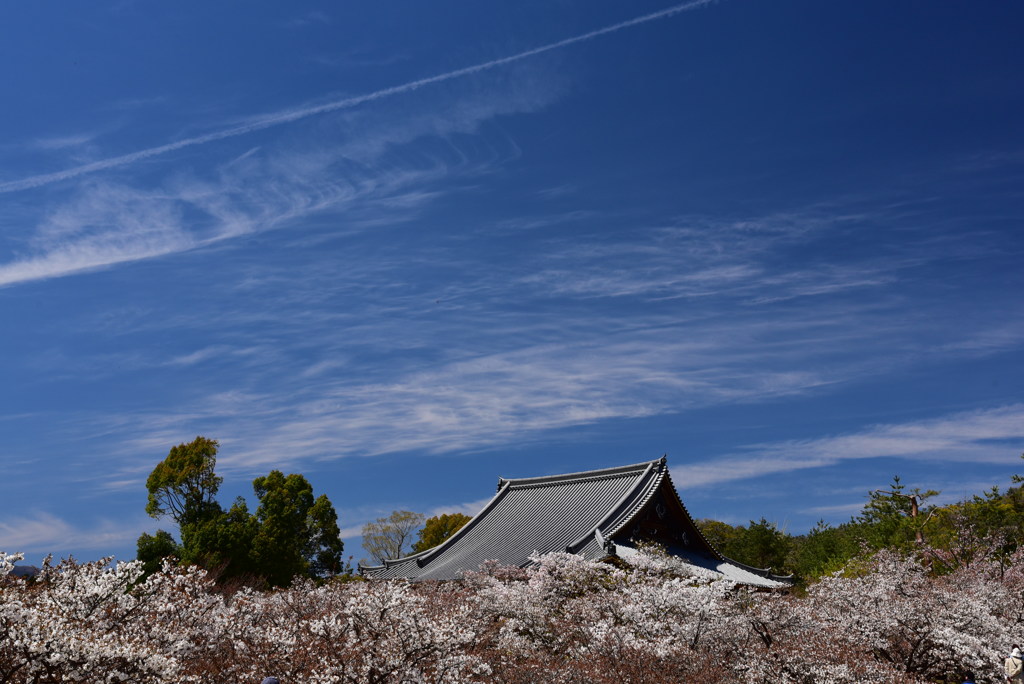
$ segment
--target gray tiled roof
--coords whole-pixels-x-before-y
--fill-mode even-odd
[[[360,568],[363,575],[374,578],[455,579],[466,571],[476,570],[486,560],[496,560],[505,565],[526,566],[535,552],[571,551],[592,559],[607,556],[605,541],[627,528],[663,486],[679,499],[668,477],[667,462],[663,459],[614,468],[543,477],[499,480],[497,493],[481,512],[443,544],[427,551],[400,559],[385,561],[384,565]],[[722,557],[697,533],[701,553],[694,553],[694,564],[745,583],[771,587],[766,578],[748,571]]]

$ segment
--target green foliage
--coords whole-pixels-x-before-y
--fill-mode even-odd
[[[155,535],[144,533],[137,539],[137,559],[144,563],[144,576],[148,576],[161,569],[163,560],[169,557],[180,558],[182,554],[182,549],[175,541],[170,533],[162,529],[157,531]]]
[[[253,515],[240,496],[226,512],[214,498],[222,481],[214,472],[218,442],[198,436],[193,442],[172,448],[167,458],[158,464],[147,480],[149,498],[146,511],[154,517],[169,516],[178,523],[181,542],[178,546],[169,533],[161,531],[154,537],[144,533],[138,540],[138,559],[157,565],[165,555],[176,555],[183,563],[200,565],[212,571],[222,581],[239,578],[262,579],[273,586],[287,586],[295,575],[322,577],[343,570],[341,558],[343,548],[335,508],[324,494],[315,498],[311,484],[300,474],[285,475],[277,470],[254,480],[253,487],[260,504]]]
[[[762,517],[758,522],[751,521],[745,531],[735,543],[737,554],[747,564],[755,567],[769,569],[775,572],[783,572],[790,545],[790,537],[775,526]]]
[[[277,469],[266,476],[254,480],[253,488],[260,501],[256,514],[257,527],[251,548],[251,555],[257,573],[267,578],[272,585],[281,586],[288,584],[293,576],[300,575],[322,576],[340,570],[342,547],[335,509],[325,495],[314,499],[312,487],[302,474],[290,474],[286,476]]]
[[[382,564],[385,559],[392,559],[401,557],[405,554],[414,531],[423,524],[425,515],[408,511],[394,511],[387,517],[378,518],[376,521],[365,524],[362,529],[363,545],[375,561]]]
[[[695,521],[702,534],[712,545],[716,549],[725,556],[732,558],[735,551],[734,543],[745,529],[741,526],[735,527],[723,522],[711,519],[699,519]]]
[[[860,538],[857,532],[857,526],[849,524],[832,527],[822,520],[805,535],[791,537],[791,549],[787,564],[788,571],[802,578],[815,578],[840,570],[861,550]]]
[[[918,539],[925,539],[924,528],[929,519],[933,509],[925,505],[926,500],[940,493],[934,490],[922,491],[916,488],[907,492],[899,477],[895,476],[889,489],[872,491],[860,515],[853,521],[861,524],[861,528],[864,532],[864,540],[870,548],[878,549],[887,548],[906,552],[914,549]],[[918,510],[914,511],[915,504]]]
[[[843,568],[864,549],[873,550],[890,549],[908,553],[923,546],[917,540],[926,541],[934,527],[935,508],[927,505],[927,500],[939,493],[932,490],[923,491],[919,489],[907,490],[897,475],[888,488],[871,491],[860,513],[846,523],[833,527],[821,522],[807,534],[794,537],[787,567],[800,578],[810,580],[835,572]]]
[[[212,571],[221,581],[259,575],[251,557],[251,550],[257,527],[256,521],[249,513],[245,501],[239,497],[228,511],[219,513],[214,517],[199,520],[181,527],[182,545],[182,562],[200,565]]]
[[[927,504],[939,492],[906,488],[897,476],[888,487],[870,492],[860,513],[835,528],[821,521],[806,534],[793,536],[785,534],[763,519],[746,527],[710,520],[696,521],[704,536],[726,557],[757,567],[770,567],[774,572],[791,573],[805,581],[809,581],[848,568],[848,564],[863,551],[891,550],[919,554],[932,573],[947,573],[969,565],[979,558],[1007,559],[1024,544],[1024,487],[1013,487],[1003,492],[996,487],[958,503],[940,507]],[[1024,479],[1014,475],[1014,482],[1020,484]]]
[[[415,553],[422,552],[441,544],[470,521],[472,517],[459,513],[444,514],[427,519],[422,529],[418,533],[418,541],[413,544],[412,549]]]
[[[751,521],[748,527],[730,525],[719,521],[704,519],[698,520],[697,524],[702,533],[720,553],[729,558],[748,565],[760,568],[768,568],[775,572],[787,572],[787,560],[792,542],[790,536],[777,529],[776,525],[762,518],[759,522]]]
[[[167,457],[156,466],[147,479],[148,500],[145,512],[156,519],[168,515],[180,525],[190,524],[199,520],[216,517],[221,511],[215,497],[223,479],[215,475],[216,455],[219,443],[198,435],[192,442],[172,447]]]
[[[929,545],[932,549],[931,558],[936,572],[950,572],[962,567],[971,565],[976,559],[984,557],[997,560],[1004,569],[1008,566],[1010,557],[1024,542],[1024,489],[1017,487],[1001,492],[996,486],[989,490],[964,501],[937,509],[933,513],[934,519],[929,525]]]
[[[309,533],[303,554],[309,563],[308,574],[318,577],[330,576],[352,571],[344,566],[342,559],[343,544],[340,538],[340,531],[337,521],[337,514],[327,495],[320,495],[315,500],[307,515],[307,528]]]

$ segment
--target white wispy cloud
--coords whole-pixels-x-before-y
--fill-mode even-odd
[[[853,516],[863,510],[864,504],[864,500],[845,503],[822,506],[809,507],[800,511],[801,513],[826,516],[830,517],[839,515],[848,516]]]
[[[738,219],[685,218],[677,225],[633,228],[626,239],[577,241],[521,240],[505,263],[477,259],[471,240],[488,241],[486,227],[468,235],[434,231],[427,240],[410,239],[373,247],[372,258],[345,240],[328,261],[272,262],[235,272],[223,281],[243,299],[188,302],[187,313],[147,318],[146,329],[203,332],[203,345],[163,356],[147,349],[149,366],[187,368],[217,358],[217,377],[196,377],[201,397],[184,405],[165,403],[154,416],[130,408],[116,418],[87,417],[91,438],[130,432],[141,437],[123,442],[125,471],[110,471],[112,481],[128,482],[139,475],[130,460],[199,434],[212,434],[234,447],[223,458],[225,468],[248,471],[297,462],[417,450],[428,453],[486,450],[510,442],[522,444],[555,430],[612,420],[684,413],[692,408],[828,392],[830,387],[957,355],[975,354],[977,345],[958,344],[969,331],[930,328],[925,304],[908,313],[897,286],[920,265],[941,261],[943,251],[831,257],[808,265],[783,258],[786,250],[849,229],[847,216],[868,214],[835,207],[836,222],[817,209]],[[335,154],[283,157],[297,183],[282,182],[278,166],[262,151],[237,158],[221,183],[181,181],[173,191],[211,219],[225,234],[315,210],[335,185],[316,186]],[[789,444],[777,453],[754,447],[730,459],[687,466],[695,484],[825,466],[851,456]],[[346,219],[356,219],[365,204],[423,192],[433,171],[402,170],[393,177],[370,175],[372,189],[361,195],[347,179],[336,193]],[[77,222],[55,220],[39,239],[59,244],[81,234]],[[301,235],[279,234],[306,247],[336,235],[304,230]],[[77,355],[68,374],[112,365]],[[984,349],[1004,350],[1018,341],[1012,328]],[[848,299],[844,292],[874,287],[875,297]],[[607,298],[635,297],[628,307],[609,309]],[[278,371],[288,358],[303,361],[283,379]],[[551,225],[580,218],[564,213],[550,216]],[[205,323],[211,319],[231,333],[221,337]],[[242,180],[271,178],[246,189]],[[541,217],[529,216],[522,225],[541,225]],[[389,215],[374,207],[367,218]]]
[[[965,336],[958,340],[940,345],[936,349],[936,353],[966,353],[972,355],[986,355],[991,353],[1019,347],[1024,343],[1024,319],[1012,320],[1001,321],[976,329],[967,330]]]
[[[127,459],[181,440],[184,434],[209,432],[233,447],[225,450],[220,463],[225,470],[250,471],[312,459],[327,459],[418,450],[429,454],[491,448],[512,441],[521,444],[551,430],[603,421],[678,412],[693,406],[745,401],[812,391],[825,381],[813,373],[767,369],[757,372],[728,367],[720,356],[716,368],[706,362],[716,345],[664,339],[653,333],[643,339],[607,340],[602,344],[533,345],[507,352],[476,355],[441,363],[430,369],[396,369],[380,382],[348,378],[343,370],[299,384],[281,396],[258,393],[232,393],[193,400],[184,414],[170,410],[159,415],[129,414],[107,426],[111,434],[123,433],[125,424],[134,425],[133,433],[145,436],[119,442]],[[128,480],[121,471],[111,471],[111,479]],[[89,423],[99,431],[100,420]]]
[[[233,347],[225,345],[211,345],[187,354],[180,355],[170,359],[167,363],[172,366],[190,366],[214,360],[222,360],[227,356],[241,357],[259,354],[261,350],[253,347]]]
[[[100,520],[90,524],[74,524],[64,519],[46,512],[38,511],[30,515],[18,516],[7,515],[0,522],[0,550],[8,552],[22,552],[43,555],[52,553],[59,558],[70,548],[80,551],[100,551],[114,547],[131,546],[142,530],[153,528],[153,519],[139,517],[126,521]]]
[[[67,201],[55,204],[14,259],[0,265],[0,287],[61,276],[202,248],[244,235],[293,225],[301,219],[327,212],[343,214],[345,230],[356,231],[397,223],[437,197],[438,192],[431,187],[435,181],[455,175],[469,176],[502,161],[509,150],[477,141],[472,150],[460,150],[456,142],[446,142],[444,155],[405,149],[427,137],[442,140],[459,133],[473,134],[483,122],[500,115],[542,107],[556,96],[554,89],[539,87],[523,90],[515,88],[456,96],[445,103],[444,112],[428,107],[408,117],[383,113],[346,117],[346,138],[326,144],[319,133],[249,150],[203,175],[174,173],[157,187],[144,189],[101,181],[87,183]]]
[[[82,134],[41,138],[32,141],[31,146],[43,150],[64,150],[82,147],[91,143],[95,140],[96,134],[90,133]]]
[[[175,226],[167,225],[159,226],[150,224],[140,231],[130,234],[120,231],[114,233],[104,232],[68,243],[56,245],[43,254],[9,263],[0,266],[0,286],[56,277],[108,267],[113,265],[153,258],[184,251],[193,248],[195,244],[191,237],[180,232]]]
[[[873,425],[855,433],[808,440],[795,440],[749,446],[741,455],[729,456],[701,463],[677,465],[672,468],[673,478],[683,487],[696,488],[771,474],[834,466],[846,460],[882,458],[980,463],[1005,463],[1008,455],[1020,452],[1024,443],[1024,404],[1013,404],[997,408],[958,413],[943,417],[906,423]]]
[[[597,241],[587,244],[552,242],[540,268],[523,279],[523,283],[553,295],[585,298],[628,297],[656,300],[726,296],[761,305],[888,286],[898,281],[904,271],[921,264],[920,258],[870,257],[847,263],[827,262],[810,265],[777,258],[795,244],[812,244],[847,229],[852,218],[832,206],[830,214],[814,206],[760,217],[736,219],[689,216],[678,220],[678,225],[637,230],[634,226],[631,234],[643,236],[627,242]],[[878,216],[858,216],[858,220],[878,220]]]
[[[176,151],[248,134],[315,116],[352,108],[363,104],[414,91],[424,87],[476,74],[639,25],[667,18],[711,4],[715,0],[695,0],[561,40],[508,56],[382,89],[367,94],[345,98],[319,105],[299,107],[256,118],[248,123],[97,161],[56,172],[36,175],[17,180],[0,183],[0,193],[9,193],[42,186],[113,168],[127,165]]]
[[[363,527],[366,523],[372,521],[368,520],[366,522],[354,525],[350,525],[339,529],[339,536],[342,540],[349,541],[361,537]],[[349,548],[348,553],[352,553],[354,549]]]
[[[233,393],[212,392],[183,409],[170,405],[155,417],[132,412],[109,426],[113,435],[133,424],[146,442],[129,442],[125,453],[137,454],[204,432],[236,445],[224,466],[244,470],[303,460],[419,450],[434,453],[481,449],[538,438],[548,431],[618,419],[683,413],[693,407],[758,401],[825,391],[834,385],[907,367],[908,357],[925,364],[936,338],[920,339],[921,326],[899,307],[873,301],[855,304],[822,294],[818,305],[778,308],[769,303],[718,311],[725,296],[746,299],[803,286],[815,276],[769,269],[775,256],[761,234],[745,265],[725,260],[680,276],[711,293],[706,305],[664,310],[664,299],[609,319],[601,303],[550,319],[544,308],[553,288],[537,293],[528,277],[514,277],[531,264],[496,269],[487,263],[468,267],[461,255],[437,248],[417,256],[439,272],[455,274],[451,283],[439,282],[436,296],[402,280],[416,263],[404,245],[395,256],[376,250],[372,262],[355,253],[292,277],[289,263],[262,273],[265,281],[245,282],[248,304],[233,311],[194,309],[187,315],[159,320],[170,329],[187,329],[214,316],[230,329],[256,327],[243,344],[214,339],[207,347],[152,362],[154,366],[197,363],[216,354],[219,371],[237,373]],[[722,466],[717,462],[692,466],[687,474],[695,482],[800,469],[826,465],[843,456],[788,447],[778,454],[753,449]],[[298,343],[308,364],[283,386],[264,377],[280,365],[275,349]],[[663,258],[675,262],[688,247],[664,254],[642,239],[620,251],[649,252],[657,276]],[[880,269],[876,263],[813,267],[841,280]],[[366,349],[398,354],[402,359],[382,365],[361,362]],[[274,311],[275,330],[290,330],[289,338],[260,337],[267,311]],[[794,229],[766,229],[784,242],[807,230],[791,219]],[[583,259],[601,259],[616,250],[593,247]],[[663,287],[637,282],[634,291],[664,293]],[[747,279],[740,294],[730,292],[729,283]],[[694,234],[688,245],[700,253],[706,248]],[[504,307],[510,299],[525,304],[519,313]],[[344,314],[323,303],[346,300]],[[549,257],[565,261],[573,258],[568,251]],[[429,350],[426,360],[410,350]],[[345,333],[325,336],[323,331],[340,329]]]

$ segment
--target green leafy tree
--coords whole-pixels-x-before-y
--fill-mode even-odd
[[[170,516],[179,526],[214,517],[222,511],[215,497],[223,480],[215,474],[216,456],[219,445],[217,441],[198,436],[191,442],[172,447],[167,457],[156,466],[147,479],[148,500],[146,510],[149,515],[155,518]]]
[[[418,553],[434,547],[444,542],[471,520],[470,516],[459,513],[443,514],[427,519],[423,527],[418,533],[418,539],[412,546],[412,550]]]
[[[924,529],[934,508],[924,505],[928,499],[940,493],[933,490],[923,491],[917,488],[907,491],[897,475],[887,490],[876,490],[869,493],[869,498],[860,515],[853,522],[859,524],[863,533],[863,539],[870,547],[878,549],[887,548],[908,551],[924,540]]]
[[[1024,491],[1019,487],[1012,487],[1004,493],[994,486],[988,490],[963,501],[934,510],[928,528],[929,554],[933,561],[932,569],[938,572],[952,571],[981,559],[995,560],[1003,571],[1011,565],[1011,557],[1024,541]]]
[[[406,552],[415,530],[423,524],[425,518],[424,514],[407,511],[394,511],[387,517],[378,518],[376,521],[365,524],[362,529],[363,546],[379,564],[386,559],[392,559],[402,557]]]
[[[322,576],[342,571],[341,555],[343,548],[334,507],[325,495],[314,497],[312,487],[303,475],[295,474],[286,475],[276,470],[252,483],[260,503],[255,514],[251,514],[245,501],[240,496],[226,512],[215,498],[223,479],[215,474],[218,441],[199,436],[193,442],[173,447],[166,458],[155,467],[147,480],[148,500],[146,510],[152,517],[170,516],[178,525],[182,544],[178,545],[170,534],[161,530],[155,537],[144,533],[138,540],[138,558],[155,567],[165,555],[176,555],[183,563],[200,565],[212,571],[219,580],[262,577],[273,586],[286,586],[295,575]]]
[[[695,521],[698,528],[715,549],[727,557],[733,558],[736,551],[735,543],[744,531],[742,526],[735,527],[725,522],[704,518]]]
[[[246,502],[240,496],[228,511],[223,511],[214,516],[186,524],[181,527],[182,547],[182,562],[200,565],[212,572],[219,581],[241,578],[254,578],[261,575],[253,561],[251,551],[258,524],[256,520],[249,512]]]
[[[161,529],[157,531],[155,535],[144,533],[137,539],[137,559],[143,562],[145,576],[152,574],[161,568],[163,560],[168,557],[181,558],[182,550],[169,532]]]
[[[749,526],[745,528],[732,545],[735,554],[733,558],[741,562],[755,567],[771,569],[775,572],[785,572],[786,561],[789,551],[790,539],[787,534],[779,530],[775,524],[761,518],[758,522],[751,521]]]
[[[800,578],[806,581],[816,579],[826,574],[840,570],[859,553],[861,547],[854,528],[848,524],[833,527],[820,520],[807,534],[792,537],[788,567]]]
[[[760,568],[769,568],[776,572],[790,572],[788,560],[788,556],[792,542],[789,535],[777,529],[775,525],[762,518],[759,522],[751,521],[749,527],[740,525],[734,526],[720,521],[708,519],[700,519],[695,522],[704,536],[718,551],[728,558],[749,565]]]
[[[260,502],[256,515],[257,526],[251,549],[252,559],[258,573],[266,577],[269,583],[276,586],[286,586],[295,575],[321,575],[340,571],[343,545],[339,537],[336,512],[326,496],[314,497],[312,487],[305,477],[299,474],[284,475],[281,471],[274,470],[265,477],[255,478],[253,488]]]
[[[168,532],[160,531],[155,537],[144,533],[137,541],[138,558],[154,569],[159,566],[160,554],[173,548],[173,552],[163,555],[175,555],[185,563],[200,563],[209,568],[211,554],[213,547],[209,538],[217,536],[219,529],[218,520],[224,513],[215,498],[223,479],[215,474],[218,441],[198,436],[191,442],[171,447],[167,457],[158,463],[148,477],[146,484],[148,495],[146,511],[153,518],[171,517],[178,526],[183,543],[179,546]]]
[[[308,571],[310,575],[320,577],[352,571],[350,567],[346,568],[342,561],[343,543],[340,538],[340,532],[335,509],[326,495],[320,495],[315,500],[307,515],[307,522],[309,535],[306,541],[305,556],[309,563]]]

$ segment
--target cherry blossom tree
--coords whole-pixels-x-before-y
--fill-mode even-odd
[[[1024,626],[1024,551],[1002,558],[973,557],[971,562],[937,572],[925,549],[914,556],[885,551],[862,556],[842,570],[810,586],[805,594],[755,591],[712,576],[693,577],[684,564],[658,554],[637,556],[631,564],[596,563],[565,552],[533,557],[527,568],[509,568],[490,563],[454,582],[354,581],[297,579],[287,590],[223,592],[201,568],[168,565],[146,577],[140,563],[45,561],[40,576],[30,581],[9,574],[20,555],[0,554],[0,682],[194,682],[227,684],[275,675],[287,681],[316,683],[487,682],[518,684],[529,682],[666,683],[684,681],[780,684],[925,684],[969,668],[978,673],[980,682],[999,682],[1002,655]]]

